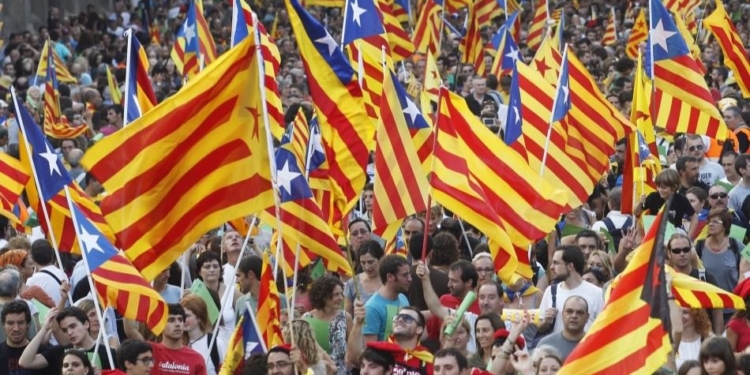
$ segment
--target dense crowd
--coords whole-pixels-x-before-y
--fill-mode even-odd
[[[264,375],[383,375],[548,374],[555,374],[603,310],[610,283],[623,271],[646,233],[640,217],[654,215],[672,197],[668,220],[674,232],[667,240],[667,261],[674,270],[735,293],[750,303],[750,254],[746,249],[750,224],[750,101],[745,101],[716,41],[699,33],[700,58],[707,71],[705,79],[731,133],[723,144],[699,135],[658,135],[663,170],[655,178],[656,190],[637,198],[634,215],[621,213],[622,204],[635,197],[623,196],[622,177],[627,141],[618,141],[610,172],[603,177],[585,204],[568,212],[530,252],[533,277],[510,285],[499,282],[485,235],[438,205],[405,220],[400,230],[405,252],[386,255],[386,242],[371,233],[373,184],[365,186],[360,203],[348,222],[348,251],[357,274],[352,279],[320,270],[315,263],[299,270],[294,286],[276,280],[281,294],[281,323],[285,342],[262,353],[247,355],[237,373]],[[130,374],[218,374],[231,354],[231,335],[246,310],[257,312],[264,252],[268,251],[272,228],[261,224],[241,259],[244,234],[222,227],[207,234],[151,283],[169,305],[167,326],[159,337],[109,307],[100,312],[87,279],[86,267],[79,257],[62,251],[62,265],[38,225],[29,234],[17,233],[7,219],[0,216],[0,321],[0,373],[12,375],[51,374],[88,375],[105,371]],[[123,106],[113,102],[106,73],[111,69],[120,88],[125,82],[125,30],[132,29],[147,53],[150,80],[159,103],[179,91],[184,81],[171,56],[176,33],[181,28],[189,4],[185,0],[115,1],[113,10],[91,6],[76,16],[51,8],[46,24],[33,31],[11,30],[0,53],[0,150],[13,156],[19,155],[19,131],[10,97],[11,85],[38,124],[44,123],[43,79],[37,79],[37,65],[47,39],[75,80],[58,84],[62,113],[73,126],[87,125],[90,132],[75,139],[50,139],[72,177],[95,202],[105,193],[101,185],[79,165],[91,144],[123,128]],[[562,9],[565,27],[562,36],[590,72],[609,102],[630,118],[636,62],[626,56],[626,44],[637,13],[647,1],[552,1],[551,11]],[[663,367],[684,374],[750,374],[750,315],[746,310],[681,308],[670,298],[675,355]],[[478,76],[471,65],[460,64],[459,44],[466,27],[466,9],[443,17],[450,24],[435,62],[444,85],[465,97],[471,111],[493,129],[503,129],[511,76]],[[311,106],[305,70],[283,1],[267,0],[250,4],[277,44],[281,58],[277,80],[286,122],[292,122],[299,106]],[[219,55],[230,48],[232,1],[203,1],[204,14]],[[425,55],[416,55],[396,65],[398,77],[418,91],[425,79]],[[733,0],[724,3],[746,49],[750,47],[750,5]],[[341,40],[343,9],[312,6],[308,11],[326,25],[335,40]],[[525,44],[534,4],[522,1],[519,53],[530,64],[536,53]],[[610,12],[614,12],[618,42],[606,47],[601,42]],[[483,42],[488,44],[504,21],[502,14],[481,31]],[[713,11],[714,3],[706,0],[696,11],[697,20]],[[477,298],[458,316],[463,300]],[[196,292],[193,283],[205,286],[205,294]],[[415,22],[421,3],[413,2]],[[221,296],[229,296],[224,309]]]

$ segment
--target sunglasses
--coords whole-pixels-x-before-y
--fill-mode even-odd
[[[704,149],[704,146],[702,145],[699,145],[695,146],[691,146],[687,149],[692,152],[693,151],[700,151]]]
[[[412,323],[416,323],[416,318],[408,314],[398,314],[393,317],[393,322],[400,320],[405,323],[408,324]]]
[[[691,251],[691,247],[684,247],[682,248],[675,248],[671,249],[671,252],[674,254],[679,254],[683,253],[686,254],[690,252]]]
[[[723,199],[728,197],[728,194],[726,193],[717,193],[710,195],[711,200],[712,199]]]

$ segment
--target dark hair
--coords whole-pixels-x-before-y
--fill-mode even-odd
[[[437,351],[434,356],[436,358],[442,358],[451,356],[455,358],[457,364],[460,372],[468,368],[468,361],[466,357],[457,349],[453,347],[448,348],[444,348]]]
[[[421,226],[421,232],[424,232],[425,228],[425,222],[420,218],[416,216],[411,216],[403,221],[403,225],[411,221],[417,221]]]
[[[117,350],[117,366],[121,371],[126,371],[125,361],[134,364],[136,363],[139,355],[152,351],[151,345],[144,341],[133,339],[127,339],[122,342],[120,346]]]
[[[413,259],[422,259],[422,250],[424,243],[424,232],[416,232],[418,233],[413,233],[409,241],[408,246],[409,253]],[[433,247],[433,241],[431,235],[427,234],[427,241],[426,254],[428,254],[432,251]]]
[[[431,264],[435,266],[446,266],[450,265],[459,259],[458,241],[452,233],[446,232],[438,232],[433,238],[433,245],[431,255]]]
[[[600,269],[596,268],[588,268],[584,270],[584,272],[580,275],[585,275],[589,273],[591,273],[601,285],[608,281]]]
[[[262,265],[263,261],[260,257],[256,256],[249,256],[243,258],[239,263],[237,268],[241,273],[246,275],[251,271],[257,279],[260,279],[261,274],[262,270]]]
[[[478,316],[475,321],[474,329],[475,333],[477,328],[478,323],[482,320],[489,320],[491,325],[493,328],[493,332],[499,330],[497,329],[505,328],[505,324],[501,318],[499,314],[489,313],[487,314],[483,314]],[[477,353],[482,359],[484,356],[484,350],[479,343],[478,338],[476,344],[477,348]]]
[[[116,104],[114,104],[110,106],[109,109],[113,110],[116,114],[121,116],[124,114],[124,110],[122,105]]]
[[[410,266],[406,259],[398,255],[394,254],[390,254],[385,256],[380,260],[379,269],[379,275],[383,284],[387,283],[387,275],[389,274],[397,276],[399,269],[403,266]]]
[[[375,258],[380,260],[385,254],[383,248],[378,241],[374,240],[365,240],[360,246],[357,252],[358,258],[366,254],[369,254]]]
[[[741,169],[745,169],[747,168],[749,163],[750,163],[750,155],[742,154],[736,158],[735,163],[735,169],[740,176],[742,174],[740,170]]]
[[[223,274],[222,263],[219,255],[211,251],[205,251],[199,255],[196,261],[196,271],[199,276],[197,277],[202,280],[200,275],[200,271],[204,264],[212,261],[216,261],[219,264],[220,274],[219,282],[221,283]]]
[[[737,361],[737,369],[742,371],[746,374],[750,374],[750,355],[746,354],[743,354]]]
[[[367,221],[362,218],[355,218],[354,220],[350,221],[347,227],[349,230],[350,231],[352,226],[357,223],[364,223],[368,231],[371,232],[371,227],[368,221]]]
[[[250,356],[245,362],[242,372],[243,375],[267,375],[267,355],[263,353],[255,353]]]
[[[686,169],[686,164],[689,163],[694,163],[698,162],[698,159],[692,156],[682,156],[676,161],[675,165],[675,169],[679,172],[684,172]]]
[[[582,230],[576,234],[575,238],[576,244],[579,238],[594,238],[596,243],[597,249],[601,249],[603,248],[603,244],[601,239],[597,233],[592,230],[587,229],[583,229],[585,230]]]
[[[313,281],[309,293],[309,298],[312,308],[315,309],[322,310],[325,306],[327,301],[333,298],[334,291],[337,285],[343,289],[343,283],[336,277],[328,275],[325,275]]]
[[[359,358],[360,365],[363,360],[367,360],[376,364],[384,368],[384,374],[387,370],[391,370],[396,364],[394,357],[391,353],[383,350],[378,350],[370,347],[366,347],[361,354]]]
[[[84,367],[88,368],[86,375],[94,375],[93,367],[87,355],[83,352],[77,349],[67,349],[64,353],[63,357],[61,359],[60,366],[60,370],[62,370],[62,365],[66,356],[72,355],[77,357],[82,363]]]
[[[400,307],[399,311],[407,310],[412,311],[416,313],[418,317],[417,322],[416,322],[418,327],[425,328],[426,322],[426,320],[424,316],[420,310],[417,307],[411,306]]]
[[[724,230],[725,235],[729,235],[732,225],[732,216],[727,209],[722,208],[718,209],[711,209],[706,220],[710,220],[716,218],[721,219]]]
[[[576,272],[580,275],[582,275],[584,270],[585,264],[585,259],[584,255],[582,251],[578,246],[567,245],[557,247],[556,251],[562,251],[562,259],[564,263],[572,263]]]
[[[700,352],[699,359],[701,363],[704,363],[711,358],[715,358],[725,363],[725,374],[734,374],[736,370],[736,362],[731,344],[727,338],[723,337],[713,337],[703,343]]]
[[[685,360],[679,368],[677,374],[680,375],[687,375],[688,372],[692,369],[698,367],[696,368],[700,368],[702,367],[700,362],[696,360]]]
[[[0,315],[0,322],[4,324],[6,320],[7,314],[16,314],[23,313],[25,316],[25,320],[28,325],[31,321],[31,314],[30,309],[25,301],[14,300],[5,304]]]
[[[34,262],[41,266],[45,266],[53,263],[54,261],[55,253],[53,248],[49,241],[45,239],[39,239],[34,241],[31,247],[31,255]]]
[[[172,303],[168,304],[168,315],[178,315],[182,317],[184,322],[186,318],[186,314],[184,308],[178,303]]]
[[[504,290],[502,284],[496,281],[492,280],[491,280],[484,283],[478,287],[477,292],[483,287],[486,285],[491,285],[495,286],[496,290],[497,293],[499,298],[503,298],[504,294]]]
[[[477,286],[478,282],[478,273],[474,265],[470,262],[462,259],[455,262],[450,265],[449,271],[461,271],[461,278],[462,282],[472,281],[472,289]]]
[[[82,324],[89,323],[88,315],[81,309],[77,307],[65,307],[56,317],[56,321],[59,325],[64,318],[72,317],[80,321]]]

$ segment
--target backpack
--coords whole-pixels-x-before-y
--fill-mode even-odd
[[[628,216],[621,228],[616,228],[614,223],[611,218],[605,217],[602,222],[606,227],[607,230],[612,237],[613,238],[615,251],[619,250],[619,245],[624,235],[624,232],[628,230],[632,225],[632,217]]]
[[[732,251],[735,256],[736,260],[736,266],[739,271],[739,266],[741,258],[740,251],[740,246],[738,242],[735,238],[729,237],[730,250]],[[698,258],[702,260],[702,252],[705,245],[705,239],[701,239],[695,242],[695,248]]]

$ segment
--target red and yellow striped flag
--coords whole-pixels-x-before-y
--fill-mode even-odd
[[[597,374],[651,374],[666,363],[668,355],[672,350],[670,335],[671,328],[666,288],[664,235],[668,221],[662,209],[623,273],[616,279],[610,296],[603,310],[594,322],[583,339],[573,350],[558,373],[560,375]]]
[[[71,83],[76,83],[77,79],[69,72],[64,62],[57,54],[52,47],[52,58],[54,61],[54,68],[56,72],[57,78],[60,82]],[[37,82],[41,82],[47,79],[48,55],[50,50],[49,46],[50,42],[49,40],[45,43],[39,58],[39,63],[37,69],[37,76],[36,78]]]
[[[30,178],[30,171],[22,165],[20,161],[3,152],[0,152],[0,181],[3,181],[0,185],[0,215],[4,216],[16,224],[23,224],[17,215],[13,213],[14,207],[19,200],[26,184]]]
[[[476,0],[473,7],[474,9],[476,21],[478,25],[478,29],[481,29],[490,25],[493,19],[503,13],[503,9],[499,7],[497,0]]]
[[[517,263],[513,270],[524,277],[531,277],[527,248],[532,242],[545,236],[554,225],[568,203],[563,191],[555,189],[541,178],[538,171],[533,171],[521,156],[513,152],[471,113],[463,99],[444,88],[441,99],[438,130],[438,144],[442,135],[447,145],[453,143],[450,153],[439,155],[436,147],[434,158],[442,158],[442,162],[459,163],[454,156],[461,155],[467,168],[469,180],[485,199],[484,204],[497,215],[501,230],[509,236],[513,246],[503,250],[510,253],[510,259],[504,260],[506,254],[497,254],[495,260],[501,259],[501,268],[506,262]],[[470,219],[461,213],[451,210],[458,215],[471,223]],[[462,193],[452,199],[461,199]],[[454,173],[460,173],[457,169]]]
[[[703,21],[703,26],[713,34],[721,48],[724,55],[724,64],[730,68],[735,75],[736,81],[742,91],[744,97],[750,97],[750,62],[744,44],[740,38],[736,28],[723,6],[721,1],[716,1],[716,9],[707,17]]]
[[[52,57],[55,54],[47,54],[47,70],[45,86],[45,93],[43,97],[44,105],[44,121],[43,125],[44,133],[52,138],[63,139],[72,139],[86,133],[88,127],[85,123],[78,126],[72,126],[67,119],[62,113],[60,107],[58,85],[55,66],[57,66]]]
[[[401,22],[394,13],[395,6],[392,0],[379,0],[378,5],[382,16],[387,38],[390,48],[392,59],[394,63],[404,60],[412,56],[416,49],[412,39],[402,26]]]
[[[738,310],[745,310],[745,304],[743,298],[706,282],[699,280],[687,275],[674,271],[671,267],[667,267],[667,271],[672,275],[672,291],[676,301],[681,306],[695,309],[702,308],[730,308]]]
[[[484,46],[482,42],[481,33],[478,17],[478,7],[482,5],[481,2],[477,2],[469,8],[467,16],[469,20],[467,31],[465,36],[461,39],[461,43],[459,47],[461,60],[461,64],[468,64],[474,67],[475,74],[484,76],[487,69],[484,57]]]
[[[701,57],[701,50],[694,38],[692,33],[689,30],[684,20],[685,13],[679,12],[674,14],[675,23],[679,31],[686,43],[691,53],[691,55],[695,61],[700,73],[704,75],[707,73],[707,69],[703,63]]]
[[[442,7],[436,0],[426,0],[421,11],[415,28],[412,35],[416,49],[416,52],[424,54],[430,52],[434,55],[437,55],[440,41],[440,30],[443,20],[441,19]]]
[[[617,43],[617,36],[616,21],[614,8],[612,6],[610,14],[607,20],[606,28],[602,37],[602,45],[608,46],[613,45]]]
[[[265,129],[263,125],[259,88],[259,62],[253,52],[258,47],[252,38],[246,38],[171,97],[122,130],[100,141],[86,153],[82,163],[102,184],[109,193],[102,201],[102,209],[126,254],[147,280],[152,280],[198,238],[211,229],[219,226],[230,218],[242,217],[262,210],[273,202],[270,165]]]
[[[273,272],[273,268],[270,262],[268,253],[264,253],[260,280],[260,284],[256,316],[258,321],[263,323],[258,325],[261,330],[260,334],[266,345],[266,348],[271,348],[284,342],[281,331],[280,320],[280,299]]]
[[[545,28],[547,24],[547,21],[550,17],[548,4],[547,0],[537,0],[534,15],[528,30],[527,39],[527,44],[530,49],[537,50],[541,44],[545,34]]]
[[[403,220],[408,216],[427,210],[428,185],[427,176],[423,169],[410,133],[410,127],[406,116],[410,116],[412,120],[417,116],[421,116],[415,103],[407,97],[406,92],[391,71],[385,75],[384,92],[380,106],[380,119],[376,133],[375,170],[376,179],[374,185],[372,231],[387,241],[393,242]]]
[[[423,88],[428,94],[431,101],[437,102],[438,98],[439,90],[442,83],[442,78],[433,54],[429,51],[426,56],[425,65],[425,75],[424,79]]]
[[[639,11],[632,28],[626,45],[626,53],[628,57],[634,60],[638,57],[638,54],[641,44],[647,40],[648,36],[648,24],[646,18],[644,9],[642,7]]]

